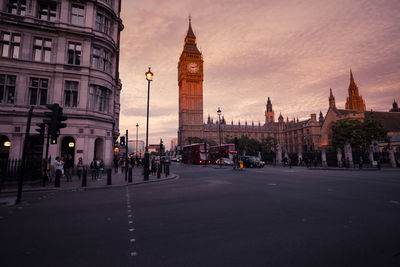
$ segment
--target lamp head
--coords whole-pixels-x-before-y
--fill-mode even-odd
[[[153,75],[152,71],[151,73],[151,69],[150,66],[148,72],[145,73],[146,77],[146,78],[148,81],[152,81]]]
[[[220,115],[222,111],[221,111],[219,106],[217,111],[218,115]]]

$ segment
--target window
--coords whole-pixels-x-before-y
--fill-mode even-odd
[[[107,100],[107,88],[95,85],[90,85],[89,94],[90,94],[89,103],[89,109],[102,112],[106,112],[107,110],[107,104],[106,106]]]
[[[34,60],[37,61],[46,62],[50,62],[51,60],[51,53],[52,39],[42,38],[35,37],[34,40],[34,48],[33,46]]]
[[[39,3],[38,14],[38,18],[49,21],[54,22],[56,19],[57,3],[55,2],[42,1],[40,2]]]
[[[0,103],[13,104],[14,102],[15,93],[16,77],[15,75],[10,75],[0,74]]]
[[[92,67],[107,72],[111,70],[111,54],[108,50],[94,47],[92,51]]]
[[[48,79],[36,78],[31,77],[33,78],[30,78],[29,89],[29,104],[32,105],[46,105],[47,103],[47,93],[49,84]]]
[[[99,31],[103,32],[107,34],[111,34],[110,21],[111,20],[102,14],[101,13],[97,13],[96,18],[96,30]]]
[[[21,40],[21,36],[22,35],[13,33],[7,32],[1,32],[1,37],[0,52],[2,57],[19,58],[20,44]]]
[[[97,101],[96,110],[99,111],[104,111],[105,107],[106,92],[106,88],[100,87],[99,87],[97,91]]]
[[[71,12],[71,24],[80,25],[84,25],[84,17],[85,13],[84,6],[76,5],[72,5]]]
[[[78,93],[78,82],[74,81],[66,81],[66,84],[64,94],[64,106],[67,107],[77,107]]]
[[[70,42],[68,44],[68,64],[80,65],[81,55],[81,48],[82,48],[80,43]]]
[[[8,3],[7,7],[8,9],[8,13],[24,16],[26,13],[26,0],[9,0]]]

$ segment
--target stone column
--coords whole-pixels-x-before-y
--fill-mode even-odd
[[[392,167],[395,168],[397,167],[396,164],[394,152],[393,148],[391,147],[389,150],[389,154],[390,162]]]
[[[324,147],[322,147],[321,156],[322,163],[322,167],[324,168],[328,167],[327,163],[326,154],[326,148]]]
[[[342,151],[339,147],[337,150],[337,160],[338,166],[339,168],[343,167],[342,160]]]
[[[351,147],[349,143],[346,143],[345,146],[345,156],[346,162],[350,168],[354,168],[354,165],[352,155],[352,151]]]
[[[276,160],[277,165],[281,165],[282,163],[282,150],[280,145],[278,143],[276,146]]]

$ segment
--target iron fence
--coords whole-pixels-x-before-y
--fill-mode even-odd
[[[18,181],[18,179],[21,173],[22,167],[22,163],[21,159],[0,159],[0,183],[9,182],[9,181],[14,182]],[[40,159],[29,159],[25,162],[24,175],[24,180],[36,180],[42,178],[42,167],[44,162]]]

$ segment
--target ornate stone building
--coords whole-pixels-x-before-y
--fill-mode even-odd
[[[22,153],[22,145],[25,133],[28,111],[34,105],[29,152],[29,157],[42,157],[43,144],[38,145],[37,124],[42,122],[44,114],[47,110],[46,104],[59,103],[67,117],[67,128],[61,129],[61,134],[56,145],[50,145],[50,155],[52,159],[61,154],[72,154],[76,163],[80,156],[86,165],[94,158],[103,159],[107,165],[112,162],[114,142],[119,134],[119,121],[121,84],[118,71],[120,35],[123,26],[120,16],[121,0],[93,0],[83,1],[61,0],[46,1],[38,0],[0,0],[0,126],[1,154],[3,158],[20,158]],[[3,142],[8,142],[6,149]]]
[[[316,114],[311,114],[309,119],[301,121],[295,119],[289,120],[280,114],[276,122],[271,99],[268,96],[265,112],[265,123],[254,124],[254,122],[241,124],[239,119],[239,124],[227,123],[223,116],[220,124],[208,116],[207,122],[203,124],[203,64],[202,55],[196,46],[196,39],[189,19],[189,26],[183,51],[178,64],[179,102],[179,121],[178,142],[180,146],[189,144],[187,137],[196,137],[219,142],[219,131],[223,141],[237,137],[247,136],[260,141],[268,137],[275,138],[284,151],[291,153],[306,152],[318,150],[330,144],[330,126],[334,121],[348,119],[356,119],[363,120],[366,116],[381,120],[388,129],[393,141],[400,140],[400,112],[396,102],[393,103],[392,112],[367,112],[364,100],[360,95],[351,70],[346,109],[336,109],[335,98],[330,88],[329,108],[325,118],[320,111],[318,119]]]
[[[179,120],[178,145],[188,145],[188,137],[196,137],[219,141],[219,130],[218,123],[214,123],[209,117],[207,123],[203,123],[203,63],[202,55],[196,45],[196,38],[193,32],[190,18],[189,21],[189,26],[185,40],[184,47],[178,63],[179,106]],[[269,137],[276,138],[283,148],[289,152],[306,151],[312,151],[317,148],[319,141],[319,132],[323,118],[322,112],[317,120],[316,114],[311,114],[311,118],[303,121],[284,119],[281,113],[276,123],[271,101],[268,96],[265,114],[265,124],[254,125],[254,123],[241,125],[239,120],[239,125],[227,124],[223,116],[220,127],[223,142],[229,138],[245,136],[259,140]]]

